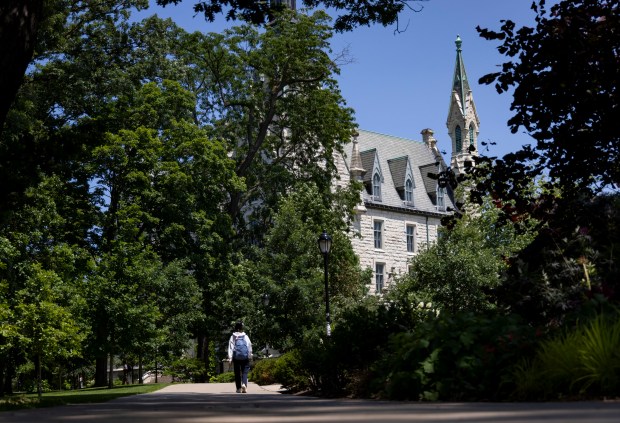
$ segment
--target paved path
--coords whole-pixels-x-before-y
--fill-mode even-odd
[[[65,422],[118,423],[128,422],[137,423],[295,423],[321,422],[325,423],[370,422],[393,423],[397,422],[536,423],[569,423],[576,422],[599,423],[620,423],[620,402],[538,403],[412,403],[352,400],[331,400],[282,394],[278,393],[278,386],[260,387],[251,382],[247,394],[234,394],[234,384],[184,384],[172,385],[154,393],[125,397],[101,404],[85,404],[11,412],[0,412],[0,422],[21,423]]]

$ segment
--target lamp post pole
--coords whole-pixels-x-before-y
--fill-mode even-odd
[[[325,229],[318,239],[319,248],[324,258],[324,271],[325,293],[326,324],[326,333],[327,337],[331,337],[331,321],[329,299],[328,271],[328,258],[331,248],[332,242],[332,238],[326,233]]]

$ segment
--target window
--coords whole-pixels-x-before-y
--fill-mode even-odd
[[[376,266],[375,271],[376,293],[378,294],[382,293],[384,286],[384,271],[385,265],[382,263],[377,263]]]
[[[406,228],[406,234],[407,252],[411,253],[415,252],[415,225],[407,225]]]
[[[374,220],[374,248],[377,249],[381,249],[382,247],[382,230],[383,222],[381,221],[376,220],[375,222]]]
[[[445,188],[438,187],[437,190],[437,208],[440,210],[445,210]]]
[[[457,125],[455,129],[455,139],[456,147],[455,145],[456,152],[461,152],[462,150],[462,139],[461,130],[460,126]]]
[[[405,185],[405,200],[408,204],[412,204],[413,202],[413,184],[410,178],[407,178]]]
[[[381,179],[379,174],[375,173],[373,177],[373,185],[372,192],[374,200],[379,201],[381,201]]]
[[[470,146],[473,145],[474,145],[474,128],[473,124],[470,124],[469,129],[469,142]]]

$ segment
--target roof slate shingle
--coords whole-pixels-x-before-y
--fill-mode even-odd
[[[437,210],[428,194],[435,191],[436,181],[426,176],[428,172],[437,173],[436,159],[428,148],[423,142],[381,134],[369,131],[359,130],[359,135],[357,139],[361,153],[362,164],[366,173],[364,177],[364,182],[371,182],[375,158],[378,158],[383,178],[380,202],[374,201],[371,195],[366,190],[362,191],[364,201],[369,207],[374,203],[385,206],[404,208],[405,206],[398,192],[404,185],[408,159],[413,173],[414,185],[414,194],[413,209],[436,214]],[[351,159],[348,154],[346,160],[349,167]],[[446,198],[447,206],[451,206],[451,200]]]
[[[388,159],[387,161],[394,184],[396,189],[399,190],[405,189],[404,188],[407,169],[408,156],[392,159]]]

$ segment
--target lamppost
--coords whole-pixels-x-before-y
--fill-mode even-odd
[[[265,319],[267,316],[267,307],[269,303],[270,299],[270,295],[268,293],[264,293],[261,298],[262,298],[262,302],[265,307]],[[265,358],[269,358],[269,354],[267,338],[265,338]]]
[[[328,257],[331,249],[332,243],[332,238],[328,235],[325,229],[318,239],[318,245],[320,250],[323,255],[324,259],[324,268],[325,290],[326,319],[326,331],[327,337],[331,337],[331,322],[329,302],[328,272]]]

